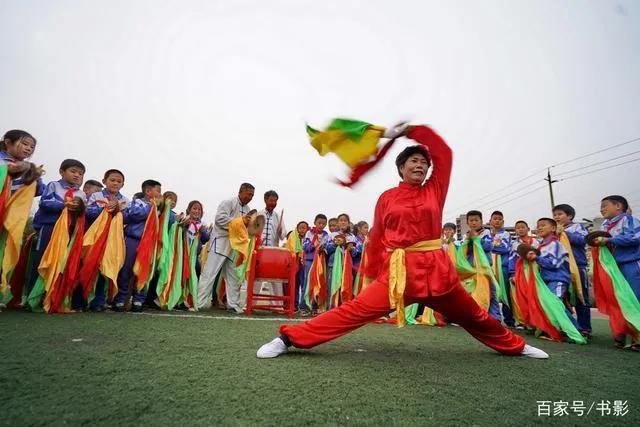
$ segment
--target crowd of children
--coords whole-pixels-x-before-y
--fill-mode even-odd
[[[0,143],[0,217],[3,221],[0,236],[0,304],[54,313],[88,310],[141,311],[145,305],[169,310],[180,307],[197,309],[198,277],[207,255],[211,229],[202,223],[203,207],[199,200],[190,201],[184,214],[173,212],[179,196],[172,192],[163,193],[160,181],[146,179],[131,200],[121,193],[126,175],[116,168],[105,171],[102,181],[84,180],[85,167],[79,160],[65,159],[59,167],[60,179],[43,185],[43,169],[28,161],[36,149],[36,139],[24,130],[7,131]],[[481,211],[473,210],[466,214],[468,231],[462,240],[456,239],[456,225],[448,223],[443,226],[443,248],[447,251],[464,287],[489,314],[512,328],[533,330],[540,338],[586,343],[591,335],[591,290],[600,311],[608,315],[616,346],[640,351],[640,221],[632,216],[626,199],[620,196],[607,196],[601,201],[602,231],[590,234],[582,224],[574,222],[575,210],[568,204],[554,206],[551,217],[538,219],[533,236],[526,221],[515,221],[514,236],[504,228],[504,216],[499,210],[492,213],[485,227]],[[367,222],[353,223],[346,212],[330,218],[323,214],[315,215],[312,226],[301,220],[287,236],[285,246],[298,255],[300,264],[296,278],[296,309],[306,317],[353,300],[368,284],[362,273],[367,262]],[[407,310],[408,323],[447,324],[438,313],[417,309]],[[277,244],[284,237],[282,228],[272,228],[282,220],[275,217],[268,221],[266,239]],[[32,233],[25,232],[32,203],[39,196]],[[264,195],[268,213],[270,202],[278,196],[272,190]]]
[[[640,221],[632,216],[626,199],[616,194],[602,198],[600,210],[604,220],[600,231],[589,232],[584,225],[574,221],[576,213],[573,207],[566,203],[552,207],[552,217],[539,218],[533,235],[525,220],[515,221],[513,237],[504,227],[504,215],[498,210],[491,214],[488,226],[483,225],[482,213],[476,210],[469,211],[466,216],[468,231],[462,240],[455,239],[456,224],[448,223],[443,226],[443,247],[448,251],[462,283],[478,303],[493,317],[511,327],[530,330],[540,338],[586,344],[591,337],[591,290],[596,295],[595,303],[600,312],[608,315],[613,337],[617,347],[640,351]]]

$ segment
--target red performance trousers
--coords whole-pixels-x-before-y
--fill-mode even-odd
[[[301,324],[280,326],[280,333],[288,338],[293,346],[300,348],[311,348],[337,338],[390,313],[388,285],[375,280],[355,299]],[[418,302],[423,303],[445,316],[448,321],[458,324],[483,344],[505,355],[520,355],[525,345],[524,339],[503,326],[480,307],[460,284],[456,283],[449,292],[442,295],[419,298],[411,298],[405,294],[406,305]]]

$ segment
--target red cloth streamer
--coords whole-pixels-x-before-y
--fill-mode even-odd
[[[608,315],[610,327],[615,339],[624,335],[632,336],[637,339],[637,331],[630,327],[623,314],[616,297],[613,284],[611,278],[603,267],[599,259],[599,247],[592,247],[593,270],[594,292],[597,303],[598,310],[604,314]]]
[[[151,201],[151,207],[149,215],[146,221],[144,230],[139,243],[136,260],[139,264],[139,271],[137,277],[137,290],[142,290],[150,279],[150,276],[154,273],[151,271],[154,263],[153,257],[157,241],[159,238],[158,221],[157,210],[155,202]]]
[[[79,274],[79,281],[83,291],[83,299],[88,299],[92,291],[99,272],[100,264],[105,252],[111,221],[113,217],[113,213],[108,213],[109,217],[101,234],[98,239],[89,249],[86,256]]]
[[[351,188],[354,185],[366,174],[382,160],[386,155],[395,142],[397,138],[393,138],[386,143],[380,150],[376,155],[374,159],[368,162],[359,165],[352,169],[349,177],[349,181],[343,181],[338,179],[337,182],[343,186]]]
[[[344,303],[351,301],[353,298],[353,276],[352,272],[353,268],[351,255],[349,250],[346,250],[343,265],[342,287],[341,292],[341,302]]]
[[[54,312],[63,313],[67,311],[65,307],[65,300],[70,299],[78,283],[78,275],[80,268],[82,253],[82,247],[84,234],[85,214],[80,214],[75,219],[75,235],[72,246],[69,251],[64,269],[61,275],[56,278],[56,283],[52,288],[51,304],[49,310],[50,313]]]
[[[526,288],[528,292],[528,314],[531,325],[545,332],[554,340],[559,342],[564,341],[561,331],[554,327],[545,313],[543,308],[540,303],[537,291],[537,286],[535,278],[533,263],[529,263],[529,276],[526,284]],[[524,270],[522,260],[519,260],[521,269]],[[524,272],[522,274],[524,277]]]
[[[13,296],[11,300],[7,305],[8,308],[17,308],[21,303],[22,294],[25,282],[27,278],[26,275],[27,271],[31,267],[28,262],[32,246],[36,233],[31,233],[24,242],[18,262],[11,276],[9,283],[10,288]]]
[[[529,312],[529,288],[530,286],[525,276],[522,259],[518,259],[516,265],[515,275],[514,279],[515,283],[515,292],[512,296],[516,301],[518,307],[524,324],[529,325],[531,324]]]

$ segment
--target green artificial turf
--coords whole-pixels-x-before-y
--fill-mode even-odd
[[[54,315],[7,311],[0,313],[0,335],[2,423],[9,425],[58,424],[161,425],[297,425],[324,424],[415,425],[469,425],[554,423],[563,424],[617,424],[640,425],[640,387],[637,375],[640,364],[640,354],[613,348],[606,320],[594,319],[595,339],[587,346],[554,343],[526,337],[551,355],[549,361],[502,356],[482,346],[458,327],[437,328],[414,326],[398,329],[391,325],[369,325],[341,339],[308,351],[296,350],[285,356],[268,361],[255,358],[256,348],[276,335],[280,322],[265,319],[253,321],[205,318],[224,315],[222,311],[187,317],[118,313]],[[627,400],[629,413],[624,417],[602,416],[593,409],[589,416],[537,417],[537,400],[566,401],[582,400],[588,408],[592,402]]]

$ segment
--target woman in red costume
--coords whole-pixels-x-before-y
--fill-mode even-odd
[[[452,152],[443,139],[428,127],[402,124],[386,132],[385,137],[396,138],[404,135],[420,144],[408,147],[397,156],[396,165],[402,179],[399,186],[386,191],[379,197],[375,210],[374,221],[367,248],[368,261],[365,276],[375,278],[355,299],[302,324],[280,326],[280,336],[260,348],[257,353],[258,358],[273,358],[287,352],[288,347],[311,348],[337,338],[396,310],[399,326],[403,326],[405,305],[423,303],[441,314],[450,321],[461,326],[482,343],[505,355],[549,358],[545,352],[526,344],[523,338],[507,329],[480,307],[460,284],[456,271],[447,254],[442,248],[440,239],[443,209],[448,189],[452,164]],[[425,184],[429,166],[433,166],[432,174]]]

